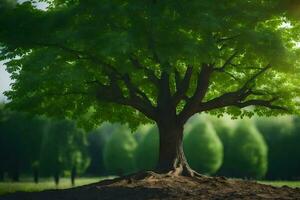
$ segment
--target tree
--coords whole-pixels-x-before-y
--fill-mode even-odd
[[[8,110],[4,108],[0,108],[0,159],[3,163],[0,168],[0,172],[4,173],[4,171],[8,172],[11,177],[14,181],[18,181],[21,173],[26,174],[30,174],[35,171],[36,166],[35,165],[39,158],[40,146],[44,132],[44,128],[46,124],[46,120],[40,117],[32,117],[20,112],[15,112]]]
[[[184,151],[186,154],[187,159],[193,169],[199,172],[206,174],[213,174],[220,168],[223,161],[223,146],[211,123],[209,122],[205,122],[202,120],[195,124],[191,130],[184,139]]]
[[[261,0],[213,1],[209,0],[175,1],[147,1],[135,0],[131,1],[85,0],[42,0],[50,4],[46,11],[39,10],[27,2],[16,6],[0,6],[0,38],[2,59],[11,59],[6,65],[14,80],[12,90],[6,93],[12,108],[32,112],[75,119],[85,126],[99,124],[104,121],[128,123],[132,129],[143,123],[154,122],[158,125],[160,139],[157,172],[173,172],[173,174],[194,175],[187,163],[182,149],[183,127],[187,120],[196,113],[206,112],[218,115],[228,113],[234,117],[243,116],[251,116],[255,113],[262,115],[274,115],[282,113],[295,113],[300,103],[295,99],[299,92],[296,86],[299,81],[297,66],[300,57],[298,45],[300,29],[299,15],[297,11],[299,4],[296,0]]]
[[[221,138],[224,145],[224,162],[220,170],[219,174],[233,177],[246,178],[263,178],[267,172],[268,164],[268,149],[263,137],[251,121],[240,121],[236,126],[233,131],[229,131],[223,125],[224,129],[220,129],[219,135],[221,135],[220,139]]]
[[[123,126],[123,127],[118,130],[115,131],[108,142],[106,143],[103,154],[104,162],[105,166],[108,172],[115,175],[122,175],[130,173],[132,173],[136,170],[134,157],[134,153],[137,145],[135,140],[128,129],[128,128]]]
[[[67,171],[71,172],[73,168],[76,169],[76,172],[81,173],[86,169],[89,163],[88,159],[86,155],[86,150],[87,142],[84,136],[84,132],[76,127],[74,123],[66,120],[51,120],[49,122],[47,130],[42,140],[41,146],[40,157],[39,162],[42,174],[45,176],[53,176],[56,184],[59,184],[59,179],[63,172]]]
[[[255,122],[257,127],[260,131],[264,137],[269,149],[268,154],[268,170],[266,176],[267,179],[279,180],[283,180],[296,179],[300,176],[299,170],[300,164],[300,155],[299,146],[300,142],[299,137],[299,117],[287,116],[286,117],[274,118],[257,118]]]
[[[159,136],[157,127],[153,127],[147,130],[146,129],[146,133],[142,140],[139,143],[135,153],[135,159],[138,170],[151,170],[155,169],[158,159],[159,151],[158,153],[159,145]]]
[[[118,124],[103,123],[100,127],[96,129],[89,133],[88,134],[88,153],[91,160],[90,164],[86,172],[91,175],[100,176],[108,175],[108,174],[104,166],[103,159],[103,154],[104,148],[106,144],[109,140],[114,131],[116,131],[121,126]]]

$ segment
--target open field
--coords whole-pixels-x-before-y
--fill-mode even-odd
[[[270,185],[278,187],[284,186],[288,186],[294,188],[300,188],[300,181],[258,181],[261,183]]]
[[[0,195],[6,194],[9,193],[13,193],[19,191],[31,192],[47,190],[52,189],[63,189],[70,188],[72,187],[71,182],[69,178],[62,178],[58,186],[57,187],[52,179],[43,179],[37,184],[34,183],[29,181],[22,181],[18,183],[12,182],[0,182]],[[106,179],[102,177],[93,177],[89,178],[80,178],[76,179],[75,183],[75,187],[78,186],[84,185],[97,182],[104,179]]]
[[[0,182],[0,195],[17,192],[17,191],[21,191],[30,192],[47,190],[52,189],[62,189],[71,188],[72,186],[69,178],[62,178],[59,185],[57,186],[55,185],[53,180],[51,179],[42,179],[39,184],[36,184],[32,182],[28,181],[22,181],[18,183],[8,182]],[[258,181],[261,183],[280,187],[285,185],[291,187],[295,188],[298,187],[300,188],[300,181]],[[84,185],[97,182],[101,180],[103,180],[110,177],[90,177],[88,178],[80,178],[76,179],[76,183],[74,187]]]

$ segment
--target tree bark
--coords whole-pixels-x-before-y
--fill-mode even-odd
[[[159,160],[157,166],[157,171],[160,173],[167,173],[175,175],[191,176],[194,177],[195,173],[189,166],[185,157],[183,149],[183,125],[178,124],[175,122],[170,122],[166,123],[158,123],[159,135],[160,140],[159,143]]]

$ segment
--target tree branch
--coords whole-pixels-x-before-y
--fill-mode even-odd
[[[184,78],[182,80],[178,80],[179,78],[177,78],[177,91],[175,93],[172,98],[173,99],[173,103],[176,107],[180,101],[186,97],[186,93],[188,90],[190,85],[190,81],[192,76],[193,68],[192,66],[188,66],[185,73]],[[178,75],[176,76],[178,77]]]
[[[214,68],[209,64],[203,64],[200,72],[198,75],[197,86],[193,96],[187,100],[186,104],[183,109],[179,115],[179,120],[183,122],[184,122],[191,116],[195,113],[199,104],[199,102],[202,102],[203,98],[204,98],[209,86],[209,83],[211,75],[213,72]]]
[[[143,66],[138,60],[138,59],[133,56],[130,56],[129,59],[134,67],[138,69],[143,70],[146,74],[146,75],[153,84],[157,86],[159,85],[159,78],[155,75],[154,71],[153,71],[148,68]]]
[[[97,81],[93,83],[97,83],[98,87],[98,91],[96,97],[101,101],[106,101],[119,104],[124,105],[130,106],[138,110],[149,118],[154,120],[156,117],[155,111],[149,100],[144,93],[138,89],[129,81],[128,77],[124,78],[113,66],[90,54],[86,52],[72,49],[59,44],[49,43],[36,43],[36,45],[46,47],[50,47],[57,48],[70,53],[78,59],[88,59],[95,63],[95,64],[99,64],[104,67],[104,71],[108,76],[110,83],[109,85],[105,85]],[[132,96],[129,98],[125,98],[120,87],[118,84],[118,81],[124,81],[128,88]],[[144,100],[137,96],[136,94],[141,95],[144,99]]]
[[[254,81],[261,75],[266,71],[271,68],[271,66],[269,63],[268,65],[262,68],[249,79],[246,81],[239,91],[241,93],[245,91],[249,87],[249,83],[250,84]]]
[[[235,51],[224,63],[221,67],[215,68],[213,69],[217,72],[219,72],[224,73],[228,75],[235,80],[238,80],[238,78],[237,78],[232,74],[231,73],[226,71],[226,67],[230,65],[233,65],[232,62],[235,57],[236,59],[237,54],[238,56],[238,51]]]
[[[277,98],[273,97],[272,99],[268,100],[260,100],[256,99],[248,100],[243,102],[239,101],[239,99],[236,95],[236,93],[228,93],[209,101],[205,103],[200,104],[198,111],[199,112],[207,111],[220,108],[231,106],[239,107],[240,108],[244,108],[250,106],[259,106],[266,107],[270,109],[282,110],[288,112],[288,109],[284,107],[276,105],[271,104],[279,98]]]
[[[258,92],[257,91],[253,91],[251,87],[248,86],[253,82],[261,75],[267,70],[271,67],[269,63],[266,67],[262,68],[256,73],[252,76],[243,84],[241,88],[233,92],[229,92],[222,95],[213,99],[203,103],[200,101],[194,101],[195,103],[191,107],[188,103],[180,114],[180,116],[182,120],[186,120],[191,116],[196,113],[229,106],[245,107],[251,105],[263,106],[276,109],[279,109],[280,106],[273,105],[271,104],[274,100],[275,99],[269,100],[250,100],[243,102],[248,96],[258,94]],[[205,89],[205,85],[206,86],[208,87],[208,82],[204,82],[201,87]],[[207,71],[206,74],[206,80],[210,81],[207,77],[209,77],[209,73]],[[194,96],[198,97],[200,97],[196,95],[197,91]],[[259,95],[261,96],[261,92]],[[202,91],[201,94],[203,94]]]
[[[224,63],[222,66],[222,67],[217,68],[213,68],[217,71],[224,72],[226,67],[231,64],[231,63],[236,56],[238,55],[238,51],[235,51]]]
[[[240,36],[241,36],[241,34],[237,34],[237,35],[226,37],[221,38],[217,39],[216,43],[217,42],[218,43],[227,41],[235,39]]]
[[[155,110],[150,107],[151,106],[145,104],[142,100],[135,95],[128,98],[124,97],[124,96],[120,88],[117,84],[112,84],[112,83],[109,85],[105,85],[103,84],[99,85],[96,96],[99,100],[100,101],[104,101],[118,104],[123,105],[130,106],[136,109],[142,113],[147,117],[150,119],[156,119],[156,117]]]
[[[270,100],[250,100],[243,102],[235,104],[234,106],[236,106],[240,108],[244,108],[250,106],[259,106],[266,107],[270,109],[278,110],[282,110],[288,112],[290,111],[286,108],[281,106],[276,105],[272,105],[272,102],[276,100],[272,99]]]

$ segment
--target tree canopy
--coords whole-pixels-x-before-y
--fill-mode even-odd
[[[15,4],[7,0],[0,3],[0,29],[1,60],[9,59],[6,65],[14,81],[11,91],[7,92],[11,107],[26,111],[81,120],[90,125],[108,121],[128,122],[134,129],[138,124],[150,121],[159,121],[159,112],[175,112],[179,122],[184,123],[194,114],[200,112],[209,112],[217,115],[227,113],[233,116],[250,116],[256,113],[263,115],[275,115],[281,113],[295,113],[299,105],[297,98],[299,94],[299,52],[300,30],[299,15],[300,3],[295,0],[253,0],[217,1],[213,0],[156,1],[134,0],[128,1],[106,0],[42,0],[49,3],[48,10],[38,10],[29,1],[22,4]]]

